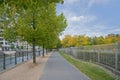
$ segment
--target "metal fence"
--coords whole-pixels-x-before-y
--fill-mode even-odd
[[[99,45],[90,46],[86,46],[76,47],[78,48],[74,47],[65,48],[59,49],[62,51],[73,56],[78,59],[85,61],[88,61],[99,64],[111,70],[112,71],[116,72],[114,73],[120,75],[120,43],[115,43],[115,44]]]
[[[28,60],[32,58],[33,56],[32,51],[19,50],[21,51],[12,52],[12,53],[8,51],[7,53],[0,51],[0,71],[3,71],[4,70],[12,67],[15,66],[15,65]],[[36,51],[36,56],[40,56],[40,51]]]

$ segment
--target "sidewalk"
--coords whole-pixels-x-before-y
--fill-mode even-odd
[[[52,54],[49,58],[44,69],[44,71],[40,79],[41,80],[91,80],[89,78],[82,73],[80,72],[74,67],[63,58],[58,54],[56,53],[52,53]]]
[[[45,63],[46,63],[48,58],[50,55],[51,54],[47,55],[46,57],[38,57],[36,58],[37,64],[33,64],[32,61],[32,59],[28,61],[21,64],[19,64],[15,67],[6,71],[2,73],[0,73],[0,80],[39,80],[40,79],[40,75],[41,75],[44,69]]]
[[[30,60],[21,64],[19,64],[15,67],[2,73],[0,73],[0,80],[89,80],[89,78],[80,72],[74,67],[70,64],[63,58],[58,54],[57,53],[53,53],[51,54],[50,54],[45,57],[37,57],[37,64],[33,64],[32,61],[33,60]]]

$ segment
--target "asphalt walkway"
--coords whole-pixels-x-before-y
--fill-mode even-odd
[[[40,79],[41,80],[91,80],[89,78],[79,71],[69,63],[62,57],[58,54],[54,52],[53,54],[52,52],[52,54],[49,58],[46,64],[42,75]]]

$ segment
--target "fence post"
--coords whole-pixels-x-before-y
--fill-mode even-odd
[[[15,53],[15,64],[17,64],[17,53]]]
[[[22,62],[24,62],[24,54],[23,56],[24,53],[22,51]]]
[[[6,61],[6,57],[5,59],[6,56],[4,52],[3,57],[3,69],[6,69],[6,62],[5,64]]]
[[[40,55],[40,49],[39,51],[39,57]]]
[[[98,49],[98,65],[100,62],[100,51]]]
[[[85,55],[86,57],[86,52],[84,52],[83,55],[83,60],[86,61]]]
[[[19,56],[19,62],[21,57],[20,53],[21,52],[18,52]]]
[[[115,43],[115,70],[116,70],[115,72],[116,76],[116,80],[118,80],[118,76],[116,71],[119,69],[118,68],[118,43]]]
[[[115,68],[117,71],[118,67],[118,43],[115,43]]]
[[[67,55],[68,54],[72,56],[72,51],[70,46],[69,48],[70,52],[67,51]]]
[[[28,59],[28,43],[27,45],[27,61]]]
[[[12,64],[12,54],[10,54],[10,64]]]
[[[27,61],[28,59],[28,49],[27,51]]]

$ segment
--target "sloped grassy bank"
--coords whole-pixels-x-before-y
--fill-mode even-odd
[[[59,52],[65,59],[77,68],[82,72],[88,76],[90,78],[92,79],[90,80],[115,80],[115,78],[110,75],[103,69],[99,67],[99,66],[92,63],[80,61],[73,58],[69,55],[65,54],[61,52]]]

